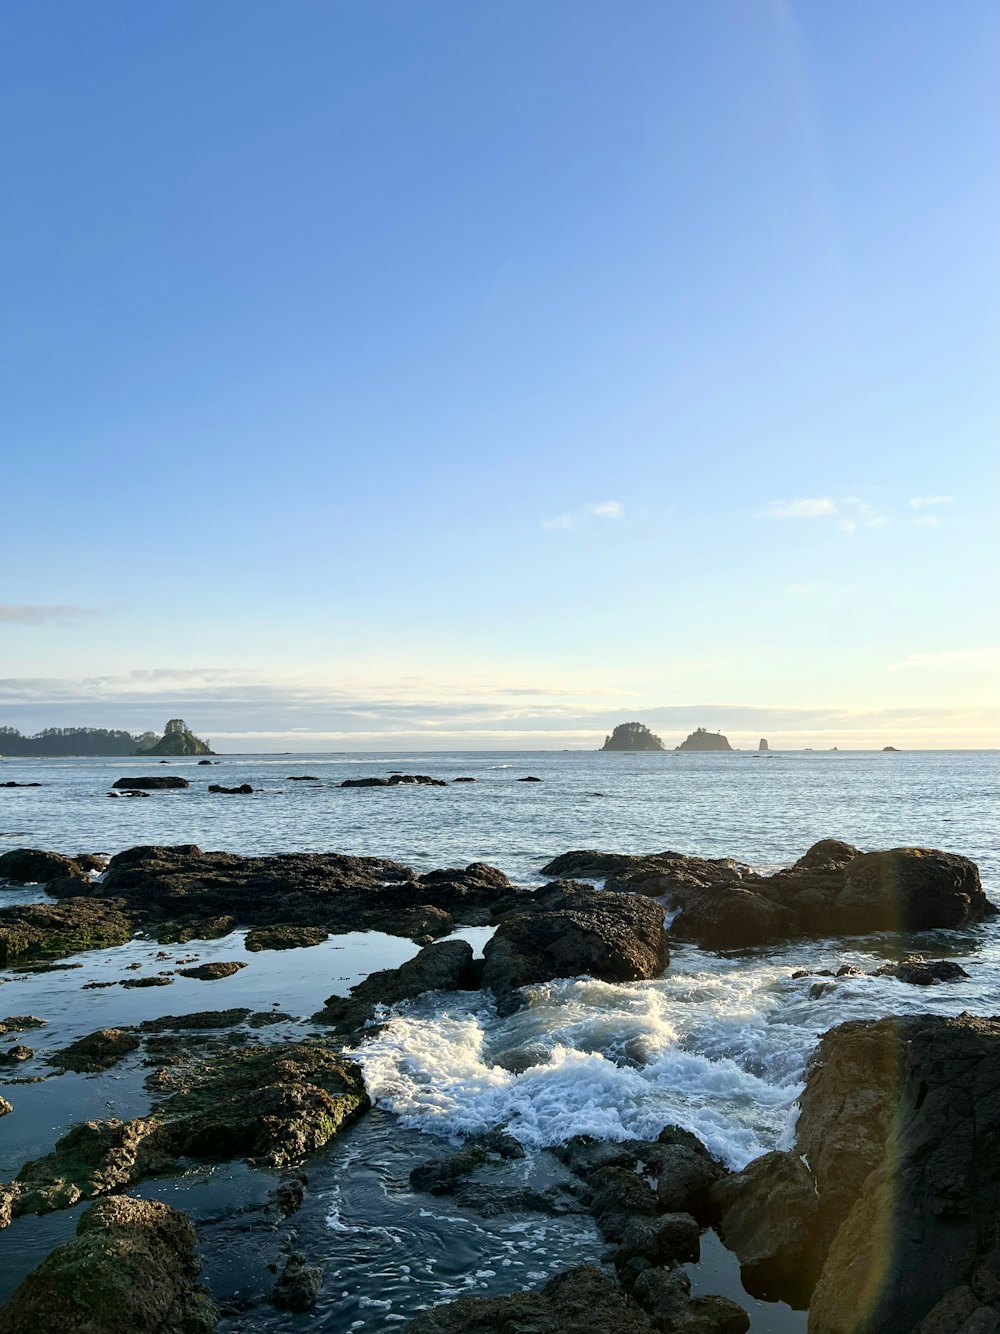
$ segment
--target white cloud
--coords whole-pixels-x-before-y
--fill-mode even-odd
[[[939,520],[936,516],[930,515],[925,515],[910,521],[913,526],[938,526]]]
[[[954,503],[954,497],[947,495],[930,494],[923,496],[911,497],[908,503],[913,509],[918,509]]]
[[[762,517],[777,519],[799,518],[814,519],[836,514],[838,510],[836,502],[829,497],[797,499],[789,502],[777,500],[769,503],[762,513]]]
[[[541,525],[544,529],[565,531],[584,527],[591,519],[608,520],[618,520],[624,518],[625,510],[620,502],[613,500],[587,503],[576,511],[561,514],[550,519],[543,520]]]

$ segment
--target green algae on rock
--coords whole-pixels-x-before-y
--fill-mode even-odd
[[[41,1330],[69,1334],[210,1334],[219,1315],[204,1289],[197,1284],[200,1265],[195,1255],[196,1232],[185,1215],[161,1202],[114,1195],[90,1207],[80,1218],[74,1239],[57,1248],[23,1280],[0,1315],[0,1334],[37,1334]]]
[[[322,943],[328,938],[329,932],[323,927],[277,924],[272,926],[256,927],[249,931],[245,940],[245,948],[250,952],[257,952],[265,950],[283,950],[315,946]]]
[[[70,897],[56,903],[33,903],[13,905],[0,909],[0,965],[23,956],[62,955],[127,943],[133,933],[133,926],[116,901],[98,898]]]
[[[106,1028],[98,1030],[75,1041],[48,1056],[47,1063],[64,1070],[69,1070],[79,1073],[94,1073],[109,1069],[140,1046],[140,1039],[127,1028]]]

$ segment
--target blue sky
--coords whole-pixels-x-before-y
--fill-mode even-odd
[[[223,747],[592,746],[621,718],[642,717],[673,738],[699,723],[794,744],[996,745],[996,530],[997,340],[996,11],[993,3],[593,0],[220,1],[162,5],[57,0],[7,13],[0,96],[6,129],[2,383],[4,565],[0,590],[0,723],[157,726],[177,712]]]

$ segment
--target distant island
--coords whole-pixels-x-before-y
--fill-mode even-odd
[[[727,737],[718,732],[714,733],[708,732],[704,727],[698,727],[675,749],[679,751],[731,751],[732,749]]]
[[[163,734],[149,731],[135,736],[123,730],[87,727],[75,728],[47,728],[31,736],[25,736],[16,728],[0,726],[0,756],[40,758],[62,756],[173,756],[214,754],[207,742],[196,736],[182,719],[173,719],[167,722]]]
[[[629,722],[617,725],[606,739],[601,751],[664,751],[666,747],[660,738],[649,730],[645,725],[638,722]]]

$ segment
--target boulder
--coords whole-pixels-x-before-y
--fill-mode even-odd
[[[231,976],[247,966],[244,961],[218,961],[185,968],[177,969],[178,975],[198,980],[216,980]]]
[[[288,1259],[282,1272],[271,1292],[271,1302],[276,1308],[296,1313],[304,1313],[314,1308],[322,1288],[323,1272],[320,1268],[308,1265],[301,1253],[293,1253]]]
[[[273,926],[255,927],[248,932],[244,944],[248,952],[259,952],[265,950],[284,950],[311,947],[321,944],[328,938],[329,933],[324,927],[278,924]]]
[[[237,786],[229,787],[216,784],[209,784],[207,789],[209,793],[221,794],[244,795],[253,794],[254,790],[250,784],[245,783]]]
[[[376,971],[351,988],[349,997],[329,996],[323,1009],[315,1017],[317,1021],[332,1024],[341,1032],[352,1031],[364,1026],[373,1016],[377,1005],[392,1005],[432,990],[452,991],[478,989],[479,979],[474,964],[472,946],[465,941],[455,940],[435,943],[426,946],[414,957],[397,968]]]
[[[637,895],[603,893],[571,882],[561,882],[540,889],[531,901],[504,916],[484,951],[483,986],[491,989],[509,1011],[511,992],[527,984],[586,975],[610,982],[628,982],[660,976],[670,959],[663,909],[653,901]]]
[[[982,889],[978,869],[974,863],[965,857],[927,848],[897,848],[886,851],[862,854],[851,861],[845,869],[843,888],[837,898],[836,909],[840,922],[851,931],[901,930],[916,931],[940,927],[953,928],[982,920],[992,909]]]
[[[116,780],[112,785],[112,790],[160,790],[187,789],[190,785],[187,780],[178,775],[154,775],[156,776],[123,777]]]
[[[0,880],[7,880],[19,883],[43,883],[62,877],[81,877],[82,869],[78,862],[61,854],[35,849],[22,848],[9,851],[0,856]]]
[[[197,1281],[200,1265],[195,1255],[196,1233],[185,1215],[160,1202],[116,1196],[93,1205],[81,1216],[74,1239],[56,1248],[16,1289],[8,1306],[0,1312],[0,1334],[39,1334],[39,1330],[70,1334],[210,1334],[219,1314]]]
[[[44,955],[61,955],[126,943],[133,935],[133,924],[117,904],[108,900],[83,897],[71,897],[55,904],[34,903],[13,905],[0,909],[0,964],[6,964],[17,958]]]
[[[970,974],[956,962],[952,960],[937,960],[929,961],[920,956],[909,956],[896,963],[888,963],[875,970],[875,975],[889,975],[906,984],[925,986],[968,979]]]

